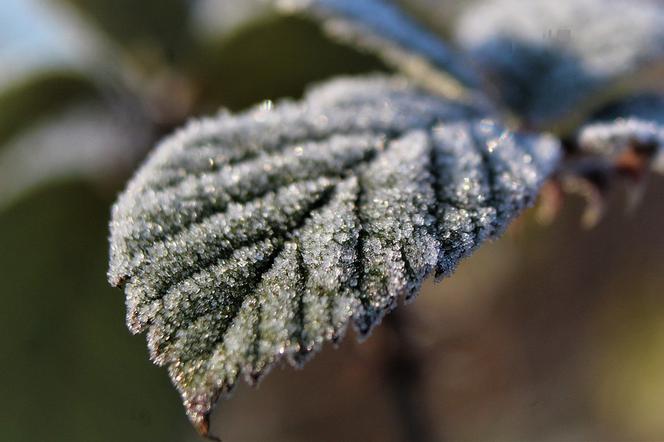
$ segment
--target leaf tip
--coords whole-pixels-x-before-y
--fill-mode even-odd
[[[200,436],[215,441],[221,441],[220,437],[210,434],[210,416],[213,406],[216,401],[205,395],[200,395],[185,402],[186,413],[192,425]]]

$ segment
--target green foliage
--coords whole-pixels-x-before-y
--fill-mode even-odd
[[[85,18],[96,24],[98,28],[114,41],[124,47],[131,52],[151,52],[169,62],[173,62],[187,53],[192,43],[192,36],[190,30],[190,1],[184,0],[56,0],[69,3],[79,9]]]
[[[78,102],[95,99],[99,93],[94,83],[87,77],[79,72],[54,70],[38,73],[21,80],[0,91],[0,148],[14,136],[22,131]]]
[[[2,308],[0,312],[0,334],[3,399],[0,403],[0,425],[3,440],[18,442],[48,441],[55,442],[89,441],[108,442],[181,441],[188,429],[169,385],[145,359],[141,344],[128,336],[121,320],[123,306],[104,282],[106,263],[105,238],[107,234],[106,223],[109,200],[98,196],[86,185],[76,182],[64,182],[29,196],[5,211],[0,219],[0,266],[2,270]]]
[[[334,74],[354,74],[372,71],[385,71],[386,67],[376,58],[332,41],[325,37],[318,26],[311,21],[296,17],[272,16],[242,27],[232,34],[220,40],[203,43],[189,58],[190,74],[195,80],[197,86],[201,112],[216,111],[220,102],[232,110],[240,110],[264,99],[271,98],[300,96],[307,84],[325,79]]]

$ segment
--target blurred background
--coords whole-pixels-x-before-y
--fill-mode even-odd
[[[330,41],[313,24],[302,19],[277,17],[257,0],[1,0],[0,5],[0,355],[0,441],[192,442],[199,440],[189,426],[178,396],[164,370],[150,364],[143,336],[131,336],[124,326],[124,296],[106,284],[108,222],[114,197],[154,143],[190,117],[211,113],[223,107],[236,111],[263,100],[300,96],[306,85],[338,75],[387,70],[376,58]],[[652,178],[641,206],[627,215],[617,203],[599,226],[589,231],[579,228],[583,202],[572,198],[551,226],[540,226],[530,212],[501,240],[486,246],[463,264],[454,276],[435,286],[430,282],[416,302],[401,309],[398,319],[410,338],[407,348],[395,348],[390,327],[380,327],[363,345],[347,338],[338,349],[328,347],[302,370],[277,369],[255,390],[241,385],[232,399],[221,403],[213,419],[213,431],[228,441],[279,441],[404,440],[404,413],[421,421],[423,435],[438,441],[664,441],[664,203],[664,180]],[[443,34],[463,1],[410,0],[404,3]],[[397,354],[407,361],[400,372]],[[411,392],[404,404],[403,388]]]

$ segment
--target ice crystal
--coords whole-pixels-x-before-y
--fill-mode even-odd
[[[467,104],[441,99],[418,90],[403,78],[370,77],[358,79],[340,79],[311,90],[302,101],[263,105],[236,116],[223,113],[214,118],[196,121],[161,143],[114,205],[111,227],[111,284],[126,288],[128,327],[135,333],[146,331],[152,360],[168,367],[170,376],[181,393],[190,419],[204,435],[208,427],[208,416],[218,396],[230,391],[241,375],[253,383],[282,357],[298,365],[327,341],[339,341],[350,321],[365,336],[402,297],[413,297],[428,274],[446,275],[482,242],[499,234],[512,218],[535,199],[539,186],[558,162],[559,144],[549,137],[514,134]]]
[[[590,113],[595,111],[609,100],[659,85],[664,67],[664,6],[660,1],[634,0],[489,0],[468,9],[457,24],[457,39],[462,46],[471,52],[471,56],[480,66],[500,92],[501,98],[532,124],[538,126],[553,125],[562,132],[575,127]]]
[[[305,11],[323,21],[325,29],[334,36],[343,40],[378,53],[390,64],[410,75],[416,77],[419,82],[443,91],[449,95],[460,88],[455,79],[466,85],[475,85],[477,81],[476,76],[461,59],[460,55],[447,46],[438,36],[421,25],[411,17],[394,0],[276,0],[277,4],[285,11]]]

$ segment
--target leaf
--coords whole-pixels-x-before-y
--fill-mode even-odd
[[[552,128],[561,133],[569,133],[590,115],[611,101],[651,88],[661,88],[661,79],[664,72],[664,7],[661,2],[625,0],[531,0],[489,0],[469,9],[459,21],[456,34],[460,45],[470,51],[472,57],[487,75],[491,85],[498,89],[500,97],[532,126]]]
[[[3,399],[0,403],[2,441],[97,442],[171,442],[195,439],[186,431],[179,407],[173,403],[173,392],[144,360],[140,342],[129,337],[119,324],[123,308],[115,292],[103,281],[108,263],[108,250],[103,238],[108,234],[107,226],[110,192],[101,192],[75,179],[66,179],[44,186],[22,199],[0,214],[0,267],[2,271],[2,319],[0,323],[0,345],[3,349],[2,390]],[[31,425],[37,418],[40,425]],[[35,409],[37,401],[41,410]]]
[[[100,105],[80,104],[63,110],[42,122],[33,125],[18,136],[0,150],[0,212],[20,197],[31,190],[58,179],[85,178],[95,183],[104,184],[130,170],[140,159],[145,152],[144,146],[149,145],[150,134],[146,124],[139,124],[140,119],[132,115],[132,118],[111,113]]]
[[[413,298],[428,274],[446,275],[479,244],[498,235],[519,212],[533,202],[541,183],[558,163],[559,145],[551,138],[513,134],[468,105],[435,97],[419,90],[405,80],[376,77],[336,80],[310,91],[302,102],[266,103],[246,113],[196,121],[161,144],[130,183],[112,209],[110,283],[126,288],[128,326],[135,333],[147,331],[152,361],[168,367],[170,376],[182,395],[190,419],[201,433],[207,434],[209,413],[219,395],[229,392],[241,375],[253,384],[281,358],[300,365],[326,341],[338,342],[350,321],[364,337],[402,297]]]
[[[7,142],[23,130],[73,104],[91,100],[99,97],[99,92],[92,81],[80,73],[68,70],[62,71],[54,70],[36,73],[10,85],[0,92],[0,146],[4,146]]]
[[[647,163],[657,172],[664,174],[664,96],[652,95],[643,95],[613,106],[606,110],[595,120],[582,127],[577,136],[577,144],[584,154],[598,156],[612,162],[618,162],[626,159],[625,155],[630,153],[643,156]]]
[[[57,0],[75,7],[87,18],[112,40],[132,52],[138,51],[139,59],[146,60],[151,54],[147,50],[155,52],[170,61],[184,57],[193,44],[189,24],[191,1],[185,0]]]
[[[454,26],[460,14],[466,9],[481,0],[396,0],[397,3],[410,13],[420,22],[431,28],[434,32],[447,38],[453,34]]]
[[[664,124],[664,94],[643,94],[631,97],[613,104],[603,109],[596,118],[596,120],[607,120],[619,118],[636,118],[655,122],[660,124]]]
[[[194,65],[190,72],[199,91],[199,108],[215,111],[221,102],[230,109],[245,109],[261,99],[289,96],[301,96],[305,85],[324,80],[343,73],[347,75],[378,71],[387,69],[377,58],[360,53],[327,38],[316,24],[296,16],[273,15],[244,25],[222,39],[211,41],[199,47],[199,52],[192,54]]]
[[[192,17],[196,35],[208,39],[220,39],[240,28],[261,19],[266,16],[271,15],[273,11],[269,4],[263,0],[246,0],[238,1],[216,0],[202,0],[194,5]]]
[[[460,56],[445,45],[436,35],[420,25],[392,0],[275,0],[285,11],[298,11],[303,10],[323,21],[325,28],[332,35],[342,40],[377,53],[383,57],[386,62],[431,88],[441,91],[446,96],[458,96],[465,93],[464,86],[476,86],[475,74],[465,65]]]

